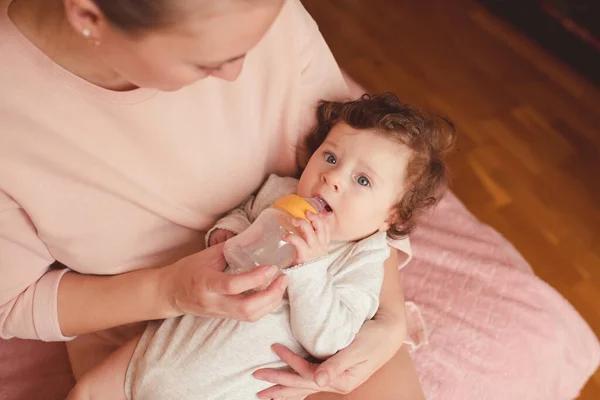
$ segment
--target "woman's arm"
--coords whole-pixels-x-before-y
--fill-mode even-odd
[[[50,341],[65,339],[61,334],[56,313],[56,292],[62,274],[58,271],[47,272],[54,260],[46,247],[38,237],[35,227],[23,209],[10,197],[0,190],[0,337],[6,339],[17,337]]]
[[[242,293],[268,283],[277,271],[277,267],[261,267],[244,274],[232,275],[222,272],[225,266],[223,255],[223,243],[210,248],[184,258],[169,266],[156,269],[146,269],[109,277],[88,276],[69,273],[64,276],[59,289],[58,311],[61,329],[65,335],[79,335],[137,321],[172,317],[184,314],[217,317],[224,317],[247,321],[255,321],[276,307],[282,299],[288,281],[284,276],[274,280],[267,289],[246,298]]]
[[[58,292],[58,316],[61,330],[64,336],[76,336],[134,322],[170,317],[174,314],[165,298],[166,294],[160,287],[161,269],[145,269],[113,276],[106,276],[84,275],[68,271],[61,280]]]
[[[37,230],[28,215],[11,197],[0,191],[0,336],[4,338],[16,337],[49,341],[66,340],[71,336],[102,329],[125,323],[161,317],[168,314],[168,308],[159,288],[158,270],[139,271],[114,277],[86,276],[49,268],[55,261],[37,234]]]
[[[398,254],[396,249],[390,247],[390,256],[386,261],[384,265],[384,280],[380,295],[380,303],[379,308],[373,320],[386,324],[394,333],[396,351],[400,348],[406,337],[407,332],[404,295],[402,281],[398,269]]]
[[[23,209],[11,198],[0,190],[0,338],[16,337],[49,341],[68,340],[70,336],[106,329],[127,323],[174,316],[186,313],[195,315],[229,317],[241,320],[256,320],[275,308],[282,298],[286,285],[286,277],[280,277],[272,282],[268,289],[245,298],[241,293],[265,284],[271,280],[278,268],[263,267],[244,274],[230,275],[222,272],[225,265],[222,253],[223,246],[218,245],[184,258],[169,266],[156,269],[144,269],[115,276],[103,276],[81,275],[65,270],[53,270],[49,267],[54,261],[48,250],[40,239],[32,222]],[[272,275],[265,274],[268,269]]]

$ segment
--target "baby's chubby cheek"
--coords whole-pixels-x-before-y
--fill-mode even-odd
[[[335,218],[334,220],[333,215],[330,215],[325,218],[325,222],[329,231],[329,233],[331,240],[340,240],[339,237],[340,236],[338,230],[337,224],[335,222]]]

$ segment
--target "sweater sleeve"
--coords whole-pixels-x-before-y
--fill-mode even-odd
[[[15,337],[48,341],[70,340],[62,334],[59,324],[57,308],[58,287],[61,279],[67,269],[51,270],[50,265],[55,261],[44,244],[38,237],[32,222],[23,209],[11,198],[0,191],[0,338],[7,339]]]
[[[322,359],[329,357],[350,344],[365,321],[374,317],[379,305],[379,299],[384,273],[384,263],[389,254],[389,248],[384,248],[367,250],[352,255],[344,264],[342,268],[333,275],[328,267],[331,260],[326,258],[302,265],[286,271],[289,277],[288,290],[291,326],[295,336],[305,349],[313,356]]]

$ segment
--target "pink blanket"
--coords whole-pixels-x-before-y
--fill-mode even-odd
[[[516,399],[539,400],[565,400],[574,398],[600,362],[600,345],[595,335],[573,307],[554,290],[534,275],[528,265],[508,242],[493,230],[477,221],[451,193],[440,204],[434,215],[417,230],[413,237],[414,260],[402,271],[407,299],[419,304],[427,329],[427,344],[415,351],[413,355],[427,400],[497,400]],[[73,381],[63,344],[14,340],[0,341],[0,400],[49,400],[64,399]],[[361,90],[353,84],[355,93]]]
[[[478,222],[454,196],[449,196],[440,205],[433,219],[416,231],[413,240],[414,260],[403,273],[407,298],[420,306],[425,323],[428,327],[428,344],[413,353],[419,376],[428,399],[458,400],[468,399],[504,400],[508,399],[549,400],[574,399],[600,362],[600,344],[588,325],[567,301],[552,288],[533,274],[529,266],[509,243],[492,229]]]

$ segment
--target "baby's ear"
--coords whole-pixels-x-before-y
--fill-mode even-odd
[[[398,212],[396,208],[394,208],[389,212],[388,216],[384,222],[380,225],[379,230],[380,231],[388,231],[393,224],[398,220],[399,216]]]
[[[386,221],[382,223],[379,228],[379,232],[387,232],[389,229],[391,225],[391,224]]]

